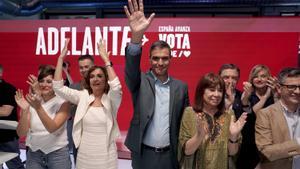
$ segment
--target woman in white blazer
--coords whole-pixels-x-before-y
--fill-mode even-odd
[[[98,44],[98,49],[105,66],[95,66],[91,67],[85,76],[85,89],[80,91],[69,88],[63,85],[62,70],[63,61],[68,51],[68,47],[69,39],[66,39],[65,46],[61,54],[58,58],[55,74],[53,88],[58,95],[77,105],[77,109],[75,115],[73,127],[73,137],[74,143],[78,151],[76,166],[77,169],[101,169],[99,168],[108,169],[117,169],[117,156],[116,139],[119,135],[119,130],[116,118],[118,109],[120,105],[122,96],[121,85],[109,59],[110,52],[106,52],[105,43],[102,39]]]

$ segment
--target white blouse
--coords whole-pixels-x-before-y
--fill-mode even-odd
[[[26,145],[30,147],[32,151],[35,151],[40,150],[46,154],[62,148],[68,144],[66,125],[66,121],[59,129],[52,133],[49,133],[43,124],[34,108],[30,107],[30,128],[27,134],[26,143]],[[56,96],[46,102],[41,101],[42,106],[47,114],[53,120],[56,114],[59,110],[61,106],[65,101],[65,100],[58,96]]]

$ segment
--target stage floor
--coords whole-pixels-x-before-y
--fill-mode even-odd
[[[131,160],[125,159],[119,159],[118,162],[118,169],[132,169],[131,164]],[[22,149],[20,150],[21,152],[21,156],[20,154],[22,161],[24,161],[26,160],[26,150]],[[70,155],[72,163],[72,169],[75,169],[74,164],[74,160],[73,155]],[[3,169],[8,169],[6,165],[4,163]]]

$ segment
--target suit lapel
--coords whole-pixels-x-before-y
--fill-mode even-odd
[[[79,115],[75,115],[74,124],[77,124],[84,116],[87,112],[87,110],[85,111],[76,111],[76,114],[79,113],[77,114]],[[88,99],[87,103],[88,101],[87,108],[95,99],[93,95],[89,95]]]
[[[286,119],[284,115],[284,111],[281,105],[280,104],[279,100],[276,104],[275,111],[275,113],[273,114],[277,120],[276,120],[281,127],[280,128],[281,135],[284,136],[284,140],[290,140],[291,138],[288,126]]]
[[[171,123],[174,110],[174,104],[176,92],[175,88],[176,90],[175,82],[174,84],[172,78],[170,78],[170,83],[169,81],[170,87],[170,97],[169,112],[170,112],[169,115],[169,122],[171,127]]]
[[[154,97],[155,95],[155,80],[151,72],[150,71],[145,74],[148,76],[146,76],[148,79],[149,85],[150,83],[151,90],[153,94]]]

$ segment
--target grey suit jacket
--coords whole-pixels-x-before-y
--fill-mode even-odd
[[[261,169],[292,169],[292,165],[293,155],[300,155],[300,145],[296,141],[291,139],[288,127],[287,122],[284,116],[284,111],[279,101],[268,107],[258,112],[256,121],[255,130],[255,136],[256,142],[258,149],[263,156],[261,165]]]
[[[126,48],[125,59],[126,57],[125,72],[125,79],[127,86],[130,90],[133,102],[134,110],[133,117],[126,137],[125,144],[131,151],[136,153],[141,154],[141,149],[143,138],[145,134],[148,124],[151,120],[154,113],[155,105],[155,81],[153,76],[150,72],[142,73],[140,69],[140,63],[142,51],[141,47],[139,51],[133,55],[128,52],[128,48]],[[188,89],[186,84],[181,81],[171,78],[170,79],[170,117],[170,141],[171,151],[173,156],[174,164],[178,164],[177,159],[177,148],[179,131],[181,118],[185,107],[189,105],[188,93]]]

